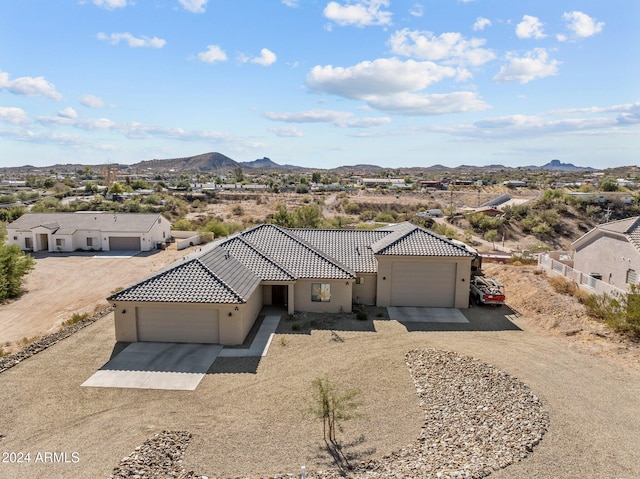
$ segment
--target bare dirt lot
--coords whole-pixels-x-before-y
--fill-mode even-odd
[[[177,252],[173,244],[169,249],[149,252],[126,258],[91,253],[51,254],[36,254],[36,265],[34,271],[27,275],[24,285],[25,293],[17,300],[0,306],[0,344],[8,353],[28,341],[57,330],[63,321],[67,320],[75,313],[93,312],[107,306],[106,298],[117,288],[124,288],[150,275],[165,265],[189,253],[193,248]]]

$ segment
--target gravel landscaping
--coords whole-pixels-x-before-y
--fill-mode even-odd
[[[413,444],[385,457],[364,462],[350,470],[338,469],[306,473],[308,479],[335,479],[341,477],[362,478],[417,477],[462,478],[468,479],[485,477],[495,470],[503,468],[526,457],[540,441],[548,426],[548,417],[539,400],[525,384],[486,363],[454,353],[432,349],[412,350],[406,356],[406,362],[411,372],[425,417],[422,433]],[[166,431],[153,437],[123,460],[110,478],[203,477],[207,476],[195,476],[193,471],[185,472],[181,464],[184,451],[191,436],[188,432],[172,432]]]

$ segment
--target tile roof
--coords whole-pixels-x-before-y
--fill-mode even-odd
[[[219,303],[228,304],[245,303],[255,288],[259,286],[261,280],[245,268],[223,250],[215,249],[199,258],[193,259],[164,271],[110,296],[108,300],[147,302]]]
[[[266,251],[270,257],[286,270],[298,278],[339,279],[355,279],[355,272],[328,255],[309,244],[289,230],[272,224],[264,224],[243,232],[240,236],[261,251]]]
[[[132,213],[86,212],[88,211],[70,213],[26,213],[8,225],[6,229],[15,229],[19,231],[28,231],[36,227],[41,226],[55,230],[55,234],[72,234],[78,230],[97,230],[105,232],[149,232],[156,221],[160,218],[160,214]]]
[[[289,229],[269,224],[260,225],[213,244],[193,259],[177,262],[153,276],[111,296],[108,300],[135,301],[225,303],[244,303],[262,281],[294,281],[298,279],[353,279],[357,273],[377,273],[377,262],[375,255],[443,256],[473,256],[465,247],[434,233],[409,223],[403,223],[376,230],[329,230]]]
[[[357,272],[362,273],[377,273],[377,262],[370,245],[390,234],[382,230],[330,230],[308,229],[292,229],[291,232],[316,248],[325,252],[333,258]]]
[[[292,281],[296,279],[295,275],[287,270],[264,252],[259,249],[241,236],[236,236],[220,244],[218,247],[226,251],[256,275],[265,281]]]
[[[440,235],[414,225],[410,225],[410,227],[406,226],[397,229],[371,246],[374,254],[381,255],[436,256],[474,256],[471,252],[464,247]]]

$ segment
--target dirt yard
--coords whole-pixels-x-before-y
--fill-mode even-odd
[[[10,352],[23,345],[58,329],[63,321],[67,320],[75,313],[92,313],[107,306],[106,298],[118,288],[124,288],[150,275],[162,267],[190,252],[193,248],[177,251],[174,244],[167,249],[144,253],[128,258],[123,258],[104,256],[95,257],[88,253],[56,254],[36,254],[36,265],[34,271],[27,275],[24,285],[25,293],[17,300],[0,306],[0,344],[6,352]]]

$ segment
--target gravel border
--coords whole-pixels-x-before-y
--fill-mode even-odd
[[[420,435],[414,443],[390,455],[361,463],[348,471],[338,469],[305,473],[307,479],[368,478],[457,478],[472,479],[481,478],[525,458],[541,440],[549,425],[548,413],[526,384],[487,363],[454,352],[431,349],[416,349],[406,353],[406,363],[410,370],[426,419]],[[191,434],[184,431],[165,431],[148,440],[131,455],[123,459],[119,467],[115,469],[111,479],[130,477],[144,479],[171,477],[183,479],[208,477],[184,471],[181,462]],[[261,475],[262,479],[298,478],[299,474]]]
[[[62,340],[72,335],[81,329],[95,322],[113,311],[113,305],[106,308],[87,318],[67,326],[63,327],[54,333],[42,337],[38,340],[29,344],[17,352],[0,357],[0,373],[6,371],[19,363],[52,346]]]

